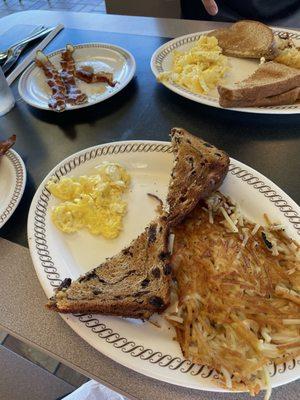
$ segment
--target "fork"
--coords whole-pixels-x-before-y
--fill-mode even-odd
[[[14,52],[18,50],[20,46],[25,46],[21,49],[23,50],[28,43],[40,37],[45,35],[50,32],[54,28],[45,28],[44,26],[40,26],[36,28],[35,28],[29,36],[24,39],[13,45],[8,49],[6,51],[0,52],[0,64],[2,64],[6,61],[8,57],[12,56]]]

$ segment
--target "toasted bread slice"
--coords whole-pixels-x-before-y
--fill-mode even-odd
[[[148,318],[155,312],[162,312],[169,305],[170,277],[170,267],[168,263],[169,256],[167,247],[168,235],[168,229],[165,218],[160,218],[150,224],[142,234],[130,244],[130,246],[78,279],[73,282],[68,278],[64,280],[52,298],[48,301],[47,308],[63,313],[74,313],[91,312],[135,318]]]
[[[300,86],[300,70],[281,64],[272,61],[260,65],[256,71],[251,76],[244,80],[231,85],[219,85],[218,90],[220,97],[220,104],[224,103],[224,99],[239,101],[254,101],[268,97],[278,95]]]
[[[249,100],[245,99],[237,100],[230,100],[225,97],[220,97],[220,105],[225,108],[232,107],[230,108],[249,107],[260,107],[271,106],[288,105],[296,103],[300,98],[300,87],[297,87],[281,94],[276,95],[263,98],[259,98],[255,100]]]
[[[172,143],[175,156],[175,163],[171,175],[167,200],[169,207],[168,222],[173,226],[179,223],[190,213],[200,200],[207,197],[221,185],[228,171],[229,163],[229,158],[227,154],[208,143],[192,135],[181,128],[173,128],[171,132]]]
[[[275,58],[278,53],[277,46],[273,31],[267,26],[260,22],[248,20],[244,20],[234,23],[229,27],[215,30],[209,33],[209,36],[214,36],[218,39],[218,43],[222,50],[223,54],[230,56],[242,58],[252,58],[259,59],[263,57],[268,60]]]

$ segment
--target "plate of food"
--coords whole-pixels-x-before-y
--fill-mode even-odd
[[[0,142],[0,187],[2,188],[0,192],[0,228],[4,225],[11,216],[19,203],[22,197],[24,191],[26,180],[26,170],[23,161],[19,155],[13,150],[11,148],[14,144],[17,136],[13,135],[6,140]]]
[[[273,114],[289,114],[300,113],[300,32],[281,28],[271,28],[258,21],[238,21],[226,28],[209,31],[194,33],[176,38],[166,43],[156,50],[152,56],[151,63],[152,70],[157,79],[170,90],[184,97],[200,103],[219,108],[224,108],[243,112]]]
[[[40,51],[37,52],[35,61],[23,74],[20,79],[18,88],[20,94],[24,101],[37,108],[59,112],[85,107],[99,103],[111,97],[120,91],[130,82],[134,75],[136,67],[134,56],[126,50],[118,46],[102,43],[87,43],[77,45],[67,44],[65,48],[46,55]]]
[[[117,362],[142,374],[173,384],[196,389],[219,392],[248,391],[254,395],[265,389],[268,398],[272,388],[298,379],[300,370],[299,238],[300,234],[300,208],[292,199],[262,174],[236,160],[232,159],[223,151],[180,128],[173,128],[170,142],[140,140],[109,143],[83,150],[62,161],[47,175],[35,194],[28,217],[28,242],[37,275],[49,299],[47,306],[50,312],[60,312],[63,319],[84,339],[96,349]]]

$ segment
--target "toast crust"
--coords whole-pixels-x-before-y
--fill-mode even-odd
[[[222,85],[218,86],[218,90],[220,97],[220,104],[225,102],[225,98],[228,101],[254,101],[268,97],[278,95],[300,86],[300,70],[271,61],[260,65],[256,71],[251,76],[244,80],[233,85]]]
[[[165,217],[160,217],[149,225],[144,232],[127,247],[119,253],[73,282],[68,278],[64,280],[46,306],[50,310],[66,313],[73,313],[90,312],[127,317],[148,319],[154,312],[161,312],[168,307],[170,299],[170,286],[171,272],[169,263],[168,242],[168,225]]]
[[[288,105],[296,103],[300,98],[300,87],[297,87],[281,94],[264,98],[253,100],[242,99],[240,100],[231,100],[224,97],[220,98],[220,105],[225,108],[232,107],[232,108],[237,107],[262,107],[271,106]]]
[[[250,58],[259,59],[263,57],[268,60],[274,59],[278,54],[277,43],[273,32],[271,28],[261,22],[249,20],[244,20],[234,23],[228,27],[215,30],[209,33],[209,36],[215,36],[218,40],[218,44],[222,49],[222,53],[226,55],[241,58]]]
[[[195,207],[200,200],[207,197],[221,185],[228,171],[229,165],[229,157],[225,152],[218,149],[214,146],[192,135],[182,128],[172,128],[171,133],[172,143],[175,156],[175,162],[171,176],[167,201],[169,208],[168,220],[170,225],[174,226],[181,222]]]

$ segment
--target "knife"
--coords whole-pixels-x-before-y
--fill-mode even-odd
[[[60,24],[59,24],[44,38],[42,42],[35,47],[29,54],[13,71],[7,78],[8,85],[11,85],[18,76],[27,68],[29,64],[35,60],[36,52],[39,50],[43,50],[53,39],[64,27],[64,25]]]

